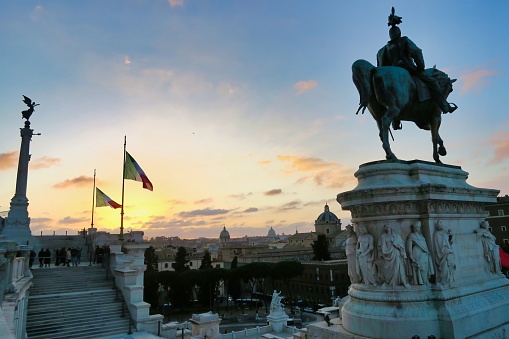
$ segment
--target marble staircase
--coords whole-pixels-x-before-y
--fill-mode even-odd
[[[127,333],[129,329],[128,311],[124,312],[125,317],[121,317],[123,301],[119,292],[117,302],[111,274],[107,280],[105,268],[100,265],[90,266],[83,266],[73,267],[57,267],[33,269],[33,286],[30,290],[30,295],[28,300],[27,331],[28,338],[96,338]]]

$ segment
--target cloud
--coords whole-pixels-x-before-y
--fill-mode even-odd
[[[50,218],[46,218],[40,217],[42,218],[31,218],[30,221],[31,226],[35,224],[43,224],[45,225],[50,223],[54,221]]]
[[[242,89],[227,81],[218,82],[209,80],[206,75],[195,71],[183,72],[174,69],[158,68],[131,69],[123,61],[121,65],[117,65],[110,69],[105,69],[100,66],[94,66],[95,71],[89,75],[104,87],[109,88],[113,87],[126,95],[145,100],[151,100],[154,98],[158,98],[163,95],[174,100],[192,100],[196,96],[205,97],[211,100],[230,99],[239,97],[242,93]],[[105,78],[103,74],[108,74],[109,76]]]
[[[504,174],[499,176],[491,178],[485,181],[481,181],[473,183],[476,187],[479,187],[494,188],[501,191],[500,192],[499,196],[509,195],[509,175]]]
[[[273,161],[269,160],[262,160],[258,162],[260,165],[267,165],[271,163]]]
[[[40,20],[44,12],[44,7],[41,5],[36,5],[30,14],[30,18],[35,21]]]
[[[205,208],[207,209],[203,209],[188,211],[183,211],[177,214],[181,217],[188,218],[188,217],[205,216],[211,216],[224,214],[228,214],[230,210],[220,209],[215,209]]]
[[[14,168],[16,168],[16,165],[18,161],[19,153],[18,151],[11,151],[13,152],[1,153],[0,156],[0,171],[4,170],[8,170]]]
[[[301,201],[297,200],[294,200],[283,205],[278,208],[279,211],[284,211],[300,209],[301,207]]]
[[[92,177],[84,176],[80,176],[72,179],[68,179],[62,182],[53,185],[54,188],[58,188],[58,189],[71,187],[75,186],[76,187],[88,187],[93,183],[93,179]]]
[[[344,186],[354,180],[351,176],[351,171],[342,167],[341,165],[335,162],[327,162],[320,158],[296,156],[280,155],[276,159],[289,164],[290,168],[285,171],[290,172],[297,172],[309,173],[308,175],[301,177],[297,180],[297,183],[303,183],[310,180],[314,182],[318,186],[322,186],[330,188],[339,188]]]
[[[89,218],[75,218],[68,216],[67,216],[64,218],[59,220],[58,223],[61,224],[74,224],[81,223],[89,220],[87,219]]]
[[[254,207],[250,207],[252,208],[249,208],[243,211],[243,213],[251,213],[256,212],[260,209]]]
[[[250,192],[249,193],[245,193],[235,194],[229,195],[229,197],[234,198],[239,200],[243,200],[247,198],[247,197],[252,195],[254,193]]]
[[[168,203],[172,205],[178,205],[185,204],[185,201],[180,200],[176,199],[171,199],[173,200],[168,200]]]
[[[486,85],[490,83],[491,77],[500,73],[494,70],[484,69],[480,70],[460,76],[460,78],[463,82],[463,86],[461,88],[459,93],[462,95],[466,94],[472,91],[476,92],[480,92]]]
[[[289,162],[291,167],[295,170],[298,171],[306,172],[326,169],[330,169],[334,167],[335,163],[331,162],[327,162],[319,158],[292,156],[278,155],[277,159],[284,162]]]
[[[264,195],[270,196],[275,195],[277,195],[282,193],[282,190],[280,189],[271,189],[271,190],[264,192]]]
[[[168,0],[169,5],[173,8],[174,7],[180,6],[180,7],[184,5],[184,0]]]
[[[138,226],[143,229],[161,230],[172,229],[177,229],[184,232],[188,231],[192,229],[214,229],[218,232],[217,230],[222,228],[223,223],[217,221],[223,221],[222,218],[214,218],[211,220],[205,220],[191,217],[191,219],[186,216],[182,218],[177,217],[169,220],[162,216],[151,216],[149,221],[142,223]]]
[[[314,80],[309,80],[307,81],[298,81],[298,82],[294,84],[294,88],[297,90],[297,94],[299,95],[304,93],[310,90],[318,85],[318,83]]]
[[[212,198],[204,198],[206,199],[203,199],[199,200],[193,202],[196,204],[208,204],[214,201],[213,200]]]
[[[315,201],[311,201],[303,204],[305,206],[323,206],[325,202],[326,203],[327,203],[331,201],[336,201],[336,197],[331,197],[333,198],[328,199],[324,201],[324,200]]]
[[[30,168],[34,170],[46,168],[50,167],[59,163],[60,163],[61,159],[57,158],[44,157],[40,157],[30,162]]]
[[[492,159],[487,163],[492,164],[499,163],[508,158],[509,154],[509,132],[501,131],[492,136],[491,140],[487,143],[494,148],[494,154]]]

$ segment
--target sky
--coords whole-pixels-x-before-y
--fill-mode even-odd
[[[441,160],[469,172],[469,185],[500,190],[500,195],[509,194],[509,98],[507,94],[509,42],[508,1],[494,0],[489,5],[476,1],[399,1],[371,0],[343,1],[305,1],[77,0],[3,1],[0,7],[0,72],[3,84],[0,94],[0,215],[6,216],[15,188],[24,105],[22,94],[40,104],[30,119],[35,135],[32,139],[27,193],[32,234],[73,234],[91,226],[94,169],[97,187],[115,201],[121,203],[124,136],[128,152],[135,158],[154,186],[153,192],[142,188],[141,182],[124,181],[124,232],[142,230],[146,236],[218,237],[224,225],[233,237],[266,235],[271,226],[279,234],[311,231],[326,202],[345,226],[350,222],[350,211],[343,211],[336,201],[336,194],[354,189],[357,183],[354,174],[361,164],[385,159],[375,122],[369,114],[355,115],[360,99],[351,77],[351,63],[360,58],[376,64],[375,54],[388,40],[387,18],[393,5],[403,20],[400,30],[422,49],[427,67],[435,65],[457,80],[448,101],[458,104],[458,111],[443,116],[441,134],[449,154]],[[392,150],[400,159],[433,161],[430,134],[405,121],[402,130],[393,132]],[[101,231],[119,233],[120,209],[100,207],[94,210],[94,227]]]

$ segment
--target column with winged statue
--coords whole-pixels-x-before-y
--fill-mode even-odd
[[[24,127],[20,129],[21,139],[22,139],[20,149],[15,194],[11,200],[10,207],[3,229],[1,229],[1,235],[6,236],[9,240],[13,240],[19,245],[29,246],[33,247],[33,239],[30,228],[30,220],[28,212],[28,207],[29,203],[27,198],[28,170],[30,158],[30,143],[33,135],[41,135],[39,134],[34,134],[34,130],[30,128],[30,123],[29,119],[34,111],[35,107],[39,105],[32,101],[29,97],[23,96],[23,102],[28,106],[28,110],[22,111],[22,116],[25,120]]]

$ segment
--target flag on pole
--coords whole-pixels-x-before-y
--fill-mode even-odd
[[[507,269],[508,267],[509,269],[509,254],[508,254],[500,248],[499,247],[499,251],[501,266]]]
[[[124,168],[124,178],[127,179],[142,182],[143,184],[143,188],[153,191],[153,186],[152,184],[144,172],[132,156],[126,151],[126,158]]]
[[[110,206],[111,207],[115,209],[119,208],[123,206],[119,204],[114,201],[105,194],[98,188],[96,186],[96,207]]]

